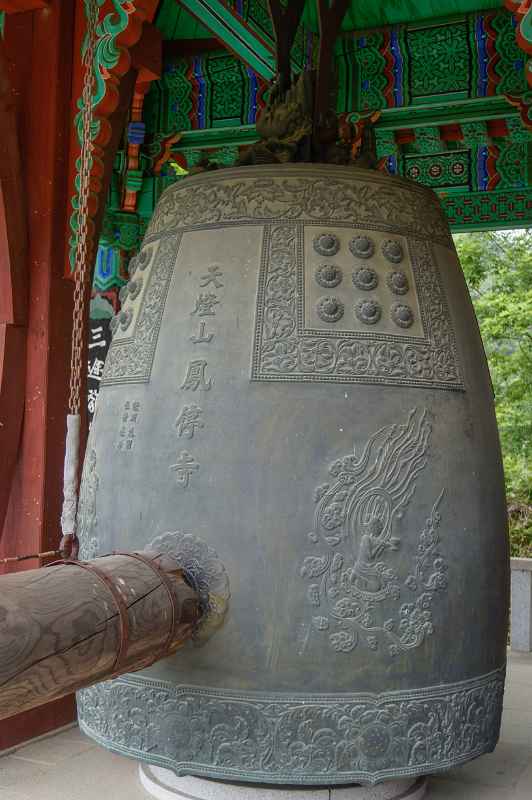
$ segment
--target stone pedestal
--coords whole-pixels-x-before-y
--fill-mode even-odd
[[[270,786],[247,784],[235,784],[194,777],[177,777],[172,771],[156,766],[141,764],[139,768],[141,785],[155,800],[213,800],[420,800],[425,796],[427,788],[427,778],[411,778],[389,781],[373,786],[300,787]]]
[[[528,652],[532,651],[532,559],[524,558],[511,558],[511,647],[513,651]]]

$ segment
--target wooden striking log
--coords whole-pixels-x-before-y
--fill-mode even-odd
[[[107,555],[89,562],[68,562],[0,577],[0,720],[42,704],[99,681],[124,673],[138,670],[172,653],[190,637],[200,617],[199,596],[185,581],[182,571],[170,556],[145,553]]]

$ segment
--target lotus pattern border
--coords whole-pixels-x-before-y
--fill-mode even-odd
[[[266,170],[244,177],[232,174],[218,176],[215,182],[210,175],[206,180],[182,181],[168,188],[160,198],[146,233],[146,240],[193,225],[253,222],[259,224],[276,220],[288,221],[302,219],[318,223],[327,223],[340,219],[351,220],[361,227],[368,221],[384,229],[424,238],[452,248],[449,229],[438,199],[416,186],[400,185],[392,180],[380,176],[366,181],[352,177],[337,177],[333,175],[305,176],[292,173],[285,167],[283,176],[269,177]],[[410,201],[405,204],[405,191]]]
[[[172,769],[179,774],[207,775],[214,778],[272,783],[309,784],[365,782],[375,783],[388,778],[422,774],[447,769],[494,749],[498,738],[502,708],[505,670],[504,666],[488,674],[458,683],[382,694],[298,695],[235,692],[174,685],[147,678],[128,676],[85,689],[77,695],[81,729],[101,744],[117,752]]]

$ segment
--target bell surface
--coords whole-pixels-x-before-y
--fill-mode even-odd
[[[109,353],[85,459],[78,523],[82,559],[126,549],[176,550],[200,590],[206,614],[194,644],[147,670],[86,689],[78,694],[79,723],[86,733],[108,748],[186,774],[237,781],[314,785],[377,781],[444,770],[492,750],[498,740],[506,658],[509,568],[503,476],[489,374],[472,305],[441,206],[434,192],[409,181],[351,167],[294,164],[226,169],[192,176],[170,187],[160,199],[131,275]]]

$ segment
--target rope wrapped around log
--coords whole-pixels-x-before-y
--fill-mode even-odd
[[[144,552],[140,553],[118,553],[88,561],[57,562],[44,568],[0,576],[0,720],[40,705],[97,682],[141,669],[173,653],[191,637],[201,616],[199,598],[172,556]]]

